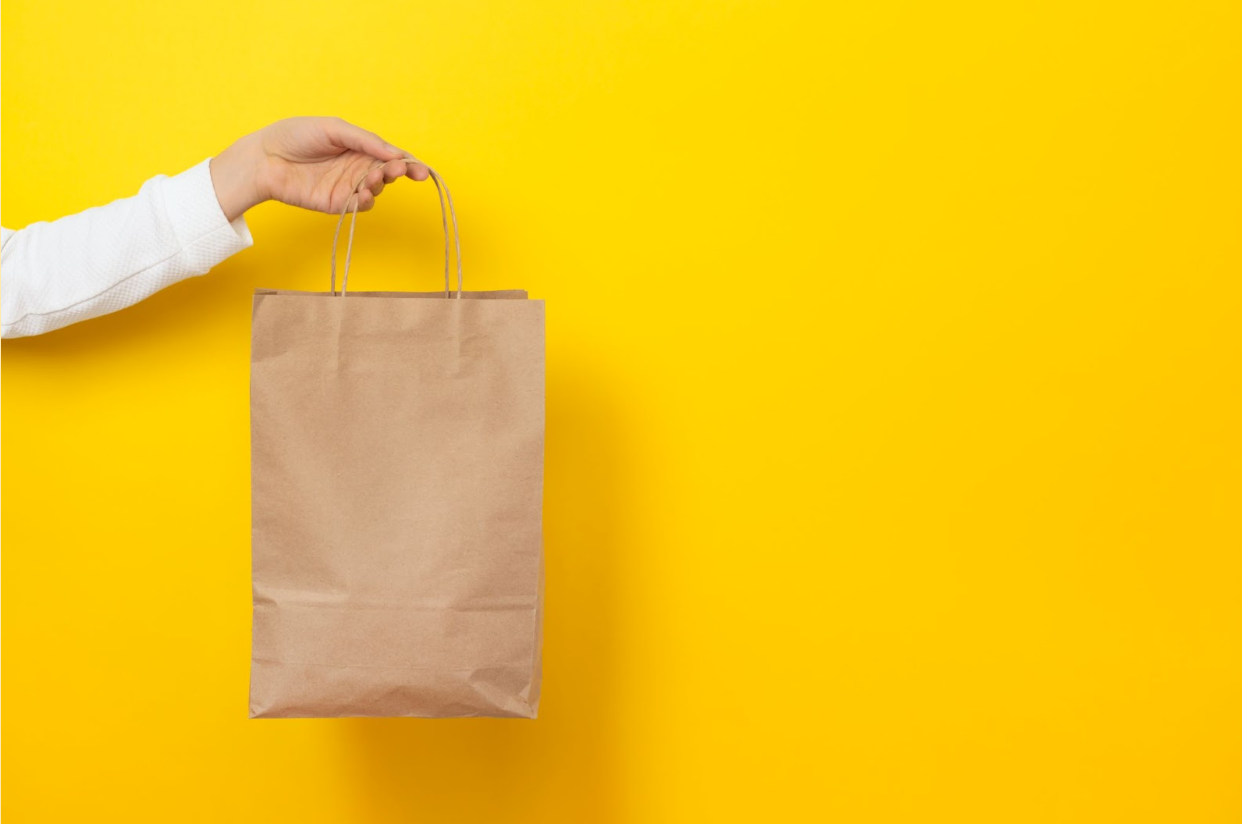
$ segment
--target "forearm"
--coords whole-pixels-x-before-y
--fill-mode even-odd
[[[40,221],[16,232],[0,231],[0,333],[4,338],[34,335],[126,307],[183,278],[203,274],[228,256],[253,244],[243,217],[246,211],[266,199],[333,215],[352,202],[358,211],[367,211],[386,184],[402,177],[425,181],[429,169],[375,134],[335,117],[296,117],[284,119],[243,137],[219,153],[172,178],[160,175],[147,181],[137,195],[50,222]],[[372,169],[375,160],[386,161]]]
[[[174,176],[159,175],[146,181],[135,195],[51,221],[39,221],[15,232],[5,231],[0,248],[0,333],[5,338],[35,335],[129,306],[180,280],[205,273],[226,258],[254,243],[241,214],[228,220],[214,190],[209,158]]]

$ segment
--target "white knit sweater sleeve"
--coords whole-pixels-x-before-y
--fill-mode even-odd
[[[18,230],[0,229],[0,337],[8,338],[35,335],[127,307],[180,280],[205,273],[229,256],[254,244],[243,215],[229,222],[220,205],[210,177],[210,157],[174,176],[160,174],[146,181],[135,195],[48,222],[38,221]]]

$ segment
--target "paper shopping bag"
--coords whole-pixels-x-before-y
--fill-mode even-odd
[[[332,291],[319,293],[260,289],[254,297],[251,372],[253,628],[250,717],[416,716],[536,716],[540,695],[543,567],[541,528],[544,431],[544,304],[521,291],[462,292],[459,251],[457,291],[434,292],[348,292],[349,254],[340,293],[336,291],[334,239]]]

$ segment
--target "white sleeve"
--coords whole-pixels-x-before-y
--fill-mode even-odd
[[[35,335],[125,308],[180,280],[205,273],[223,260],[254,243],[243,215],[229,223],[218,201],[210,176],[210,157],[174,176],[160,174],[144,182],[137,194],[49,222],[38,221],[18,230],[0,229],[0,337],[8,338]]]

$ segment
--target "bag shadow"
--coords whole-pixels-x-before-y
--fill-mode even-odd
[[[546,820],[554,812],[571,820],[602,822],[616,820],[619,785],[616,742],[620,713],[614,688],[617,609],[619,602],[617,564],[622,555],[620,520],[624,501],[622,414],[604,375],[586,365],[549,365],[547,380],[544,505],[543,521],[546,578],[542,698],[538,719],[341,719],[338,723],[362,821]]]

